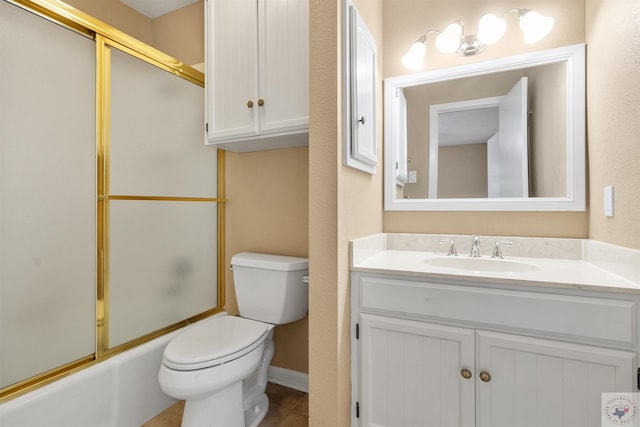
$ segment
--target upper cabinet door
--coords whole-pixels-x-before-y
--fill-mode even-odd
[[[206,82],[208,121],[208,138],[218,140],[258,135],[257,107],[258,89],[258,51],[257,4],[256,0],[235,0],[231,1],[209,0],[207,4],[206,69]]]
[[[259,28],[259,97],[264,103],[259,109],[261,132],[269,132],[291,130],[308,129],[309,115],[309,69],[308,48],[309,42],[308,15],[309,4],[307,0],[258,0],[258,19],[261,24]]]
[[[309,0],[208,0],[207,5],[207,98],[208,102],[207,127],[208,143],[232,151],[250,151],[308,145],[308,100],[309,96],[308,49],[309,41],[308,26]]]

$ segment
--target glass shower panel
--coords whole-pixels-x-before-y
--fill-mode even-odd
[[[91,355],[95,353],[96,291],[96,178],[95,105],[95,42],[6,2],[0,0],[0,388]]]
[[[217,152],[204,144],[204,89],[141,59],[111,47],[110,138],[107,156],[109,165],[108,240],[107,321],[110,349],[217,307],[217,204],[214,200],[217,194]],[[161,200],[148,200],[154,196]]]
[[[194,202],[115,200],[110,203],[110,211],[109,346],[114,347],[213,308],[217,305],[217,202]]]
[[[167,196],[216,197],[216,150],[204,145],[205,138],[204,119],[204,88],[112,47],[111,93],[110,195],[144,195]]]

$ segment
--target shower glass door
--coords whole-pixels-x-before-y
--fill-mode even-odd
[[[0,403],[158,336],[221,310],[224,286],[220,266],[222,254],[224,186],[218,184],[218,176],[223,176],[224,154],[204,145],[204,76],[198,71],[78,11],[78,17],[55,1],[0,1]],[[37,12],[28,11],[37,3]]]
[[[94,358],[96,335],[96,236],[95,42],[89,38],[59,26],[4,1],[0,1],[0,389],[23,381],[55,368]]]
[[[105,252],[106,256],[105,311],[107,330],[106,348],[114,348],[148,334],[212,309],[217,306],[217,152],[204,145],[204,88],[174,75],[114,46],[109,46],[110,62],[110,136],[105,147],[105,155],[108,160],[105,187],[107,203]]]

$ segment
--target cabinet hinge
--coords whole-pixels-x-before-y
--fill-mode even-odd
[[[356,402],[356,417],[359,418],[360,418],[360,407],[359,402]]]
[[[208,132],[208,123],[206,123],[205,126],[205,132],[209,133]]]
[[[359,339],[360,333],[359,329],[359,325],[357,322],[356,327],[356,339]]]
[[[640,368],[638,368],[637,371],[637,385],[639,391],[640,389]]]

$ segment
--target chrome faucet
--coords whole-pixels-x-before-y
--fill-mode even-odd
[[[513,243],[509,241],[496,241],[495,244],[494,250],[492,256],[492,258],[496,258],[503,259],[503,253],[502,255],[501,245],[506,246],[512,246]]]
[[[475,258],[479,258],[480,256],[480,244],[479,235],[474,234],[472,237],[473,240],[470,255],[470,257]]]
[[[453,239],[444,239],[440,240],[440,244],[448,243],[449,247],[447,251],[447,256],[456,256],[458,255],[457,251],[455,247],[455,243]]]

